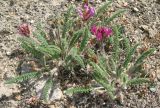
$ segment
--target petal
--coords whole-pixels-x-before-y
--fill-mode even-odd
[[[102,33],[101,32],[97,32],[96,36],[97,40],[101,41],[102,39]]]
[[[112,29],[105,27],[104,27],[103,31],[104,29],[104,33],[108,38],[112,33]]]
[[[86,12],[89,11],[89,6],[87,4],[83,4],[85,5],[83,6]]]
[[[95,8],[94,7],[90,7],[89,12],[90,16],[94,16],[95,14]]]
[[[77,8],[77,12],[82,19],[83,17],[83,13],[81,9],[79,8]]]
[[[97,31],[97,28],[94,24],[91,28],[91,33],[95,35]]]

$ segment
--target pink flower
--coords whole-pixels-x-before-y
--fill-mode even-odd
[[[98,27],[94,25],[91,27],[91,33],[96,36],[97,40],[101,41],[103,38],[104,37],[109,37],[112,33],[112,29],[105,27]]]
[[[18,31],[20,35],[26,36],[29,37],[30,33],[29,25],[26,23],[21,24],[18,28]]]
[[[78,13],[82,19],[86,21],[87,20],[95,15],[95,11],[94,7],[91,7],[86,4],[83,6],[83,10],[82,10],[79,8],[77,9]]]

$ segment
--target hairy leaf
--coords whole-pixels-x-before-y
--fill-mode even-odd
[[[136,65],[142,63],[144,59],[148,57],[149,55],[153,54],[153,52],[157,49],[154,48],[152,49],[150,49],[142,53],[141,55],[137,60],[135,64]]]
[[[72,38],[69,45],[71,47],[75,45],[78,41],[79,39],[83,34],[83,30],[79,30],[81,31],[77,31]]]
[[[120,48],[119,41],[120,32],[118,31],[118,27],[116,26],[115,25],[114,30],[115,34],[113,38],[113,53],[114,51],[113,57],[116,63],[118,61],[119,57],[119,52]]]
[[[70,25],[71,20],[69,20],[70,15],[71,17],[71,13],[73,10],[73,6],[70,6],[66,14],[65,15],[64,24],[62,34],[62,38],[65,38],[66,33],[69,28],[68,28]]]
[[[98,62],[99,60],[99,65],[105,72],[107,67],[107,62],[104,56],[105,55],[101,56],[100,55]]]
[[[85,31],[82,42],[81,43],[80,47],[80,51],[83,51],[86,46],[89,39],[89,34],[90,36],[89,32],[90,33],[87,27],[85,30]]]
[[[53,85],[53,81],[50,77],[46,82],[43,88],[42,95],[43,98],[46,102],[48,99],[49,95],[49,91],[52,89]]]
[[[74,60],[78,62],[77,63],[83,67],[84,69],[85,65],[84,62],[82,58],[78,53],[78,51],[77,53],[78,49],[74,47],[71,49],[71,55]]]
[[[111,56],[109,59],[109,66],[113,72],[117,72],[116,71],[117,69],[116,64],[113,58]],[[114,73],[114,74],[115,74],[116,73]]]
[[[150,83],[150,80],[147,78],[136,78],[128,80],[127,85],[136,85],[146,83]]]
[[[125,50],[126,55],[128,55],[130,51],[130,43],[128,38],[127,37],[123,37]]]
[[[119,10],[119,11],[114,13],[110,18],[105,19],[104,23],[107,24],[117,17],[121,14],[125,12],[127,10]]]
[[[34,32],[33,33],[33,34],[42,45],[48,45],[48,43],[45,36],[46,36],[45,32],[43,31],[41,25],[39,24],[37,24],[36,28],[38,29]]]
[[[40,72],[32,72],[24,74],[21,75],[10,79],[5,82],[7,84],[15,83],[19,83],[30,79],[39,77],[41,75]]]
[[[135,52],[139,44],[137,44],[133,46],[130,50],[130,51],[125,59],[124,64],[123,62],[123,67],[126,68],[127,68],[128,65],[132,58],[132,56]]]
[[[66,90],[65,91],[66,94],[70,94],[71,95],[75,93],[88,93],[93,89],[90,87],[73,87],[71,88],[70,88]]]
[[[99,15],[104,13],[108,8],[109,6],[112,2],[110,1],[111,2],[106,2],[104,5],[99,8],[98,8],[96,16],[100,16]]]
[[[113,93],[114,89],[111,85],[112,84],[108,84],[110,83],[102,76],[97,72],[96,71],[93,73],[93,77],[97,82],[97,83],[101,84],[102,88],[103,86],[107,92],[112,99],[114,99],[114,97]]]
[[[90,63],[92,66],[95,72],[99,73],[101,76],[106,77],[108,76],[108,74],[106,70],[104,70],[99,66],[95,63],[94,62],[90,62]]]
[[[50,56],[54,58],[57,58],[61,52],[61,49],[57,46],[53,45],[49,45],[47,46],[37,46],[36,49],[37,50],[46,55],[46,56]]]

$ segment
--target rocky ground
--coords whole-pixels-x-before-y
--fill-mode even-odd
[[[140,42],[142,46],[139,50],[142,51],[148,48],[154,47],[157,48],[157,52],[153,55],[147,59],[146,71],[152,75],[154,79],[155,83],[155,87],[149,89],[144,86],[139,87],[138,90],[132,90],[126,91],[126,95],[124,100],[123,105],[115,102],[112,102],[106,99],[102,98],[104,96],[85,95],[83,94],[79,95],[75,95],[74,97],[66,99],[60,99],[64,96],[59,96],[60,100],[53,102],[53,105],[50,105],[51,108],[72,108],[76,107],[85,108],[83,107],[90,108],[160,108],[160,47],[160,0],[114,0],[114,1],[111,7],[112,11],[116,10],[120,8],[124,8],[128,9],[127,13],[126,13],[120,18],[114,21],[125,26],[124,30],[125,34],[129,37],[131,42]],[[27,93],[22,95],[19,95],[20,88],[19,85],[5,85],[4,82],[7,78],[15,76],[17,73],[17,68],[19,64],[20,58],[18,57],[14,57],[14,53],[16,53],[16,50],[20,48],[17,38],[19,36],[17,33],[17,26],[23,22],[27,22],[34,26],[39,22],[40,22],[44,25],[46,29],[50,27],[50,23],[52,23],[52,19],[56,16],[61,15],[59,14],[67,9],[66,5],[67,0],[4,0],[0,2],[0,108],[29,108],[32,106],[27,105],[27,99],[29,99],[31,94]],[[40,104],[37,108],[44,108],[48,106]],[[101,5],[104,2],[97,0],[97,6]],[[62,92],[58,89],[59,94]],[[146,92],[142,90],[147,89]]]

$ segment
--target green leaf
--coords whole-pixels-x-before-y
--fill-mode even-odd
[[[68,30],[69,29],[71,20],[69,20],[69,16],[70,17],[73,10],[73,6],[70,6],[66,14],[65,15],[64,24],[62,34],[62,38],[65,38],[66,33]]]
[[[48,45],[47,40],[44,38],[45,34],[39,33],[40,34],[33,32],[33,34],[42,45]]]
[[[130,43],[128,38],[127,37],[123,37],[125,50],[126,55],[128,55],[130,51]]]
[[[133,78],[135,79],[128,80],[127,85],[136,85],[146,83],[150,83],[150,80],[147,78]]]
[[[93,77],[97,82],[98,83],[103,87],[104,87],[107,92],[112,99],[114,99],[115,96],[113,94],[114,88],[110,85],[112,84],[108,84],[110,83],[102,76],[97,72],[96,71],[93,73]]]
[[[120,32],[118,31],[118,27],[116,26],[115,25],[114,30],[115,34],[113,38],[113,53],[114,51],[113,57],[116,62],[118,61],[119,57],[119,52],[120,48],[119,41]]]
[[[111,56],[109,59],[109,67],[111,68],[112,72],[117,72],[116,71],[117,69],[116,64],[113,58]],[[116,73],[114,73],[114,74],[115,74]]]
[[[46,82],[43,88],[42,95],[43,98],[46,102],[48,99],[49,95],[49,91],[52,89],[53,85],[53,81],[50,77]]]
[[[67,38],[68,37],[63,37],[65,38],[61,38],[62,47],[61,48],[63,53],[64,53],[68,52],[65,50],[67,50],[69,45],[67,44],[69,44]]]
[[[120,15],[121,14],[125,12],[127,10],[120,10],[116,12],[109,18],[106,18],[104,21],[105,24],[107,24],[112,21],[114,20],[112,19],[114,19]]]
[[[83,51],[87,44],[89,39],[90,33],[87,27],[85,30],[85,31],[83,39],[80,46],[80,51]]]
[[[17,41],[20,41],[22,43],[26,43],[33,46],[37,45],[37,44],[33,39],[26,37],[21,37],[17,39],[19,40]]]
[[[40,72],[28,72],[30,73],[26,73],[16,77],[10,79],[5,82],[7,84],[15,83],[19,83],[27,80],[31,80],[30,79],[39,77],[41,75]]]
[[[93,77],[96,81],[98,83],[102,85],[105,89],[111,98],[115,98],[114,97],[113,93],[114,89],[111,85],[110,83],[109,85],[109,81],[107,79],[108,74],[104,71],[96,64],[93,62],[89,63],[91,64],[94,70]]]
[[[130,50],[130,51],[125,59],[124,64],[123,62],[123,67],[126,68],[127,68],[128,65],[132,58],[132,56],[135,52],[139,44],[137,44],[133,46]]]
[[[40,45],[36,43],[33,39],[26,37],[21,37],[17,39],[21,42],[21,44],[22,48],[27,52],[31,53],[34,57],[42,57],[43,55],[43,54],[35,49],[35,45],[36,46]]]
[[[141,55],[137,60],[135,64],[135,65],[140,64],[142,63],[144,59],[148,57],[149,55],[153,54],[153,52],[157,49],[154,48],[152,49],[150,49],[142,53]]]
[[[67,55],[65,58],[65,62],[67,66],[71,61],[72,59],[72,56],[71,55]]]
[[[94,62],[90,62],[90,63],[92,66],[95,72],[99,73],[101,76],[106,77],[108,76],[108,74],[106,70],[104,70],[99,66],[95,63]]]
[[[98,62],[99,60],[99,65],[105,72],[107,67],[107,62],[104,56],[106,56],[104,55],[102,56],[100,56]]]
[[[108,2],[107,2],[102,6],[99,8],[98,8],[96,16],[100,16],[99,15],[104,13],[108,8],[109,6],[112,2],[110,1]]]
[[[75,45],[83,34],[83,30],[80,30],[76,32],[73,36],[71,40],[69,45],[70,47],[70,48]]]
[[[79,65],[81,65],[84,69],[85,65],[81,56],[79,55],[75,55],[77,56],[73,56],[73,59],[77,61]]]
[[[90,48],[87,48],[86,50],[89,55],[91,56],[95,56],[97,55],[93,52],[95,51]]]
[[[78,51],[77,53],[78,49],[74,47],[71,49],[71,55],[74,60],[78,62],[78,64],[82,66],[84,69],[85,65],[84,62],[81,56],[79,54],[78,56]]]
[[[53,45],[49,45],[47,46],[37,46],[36,49],[37,50],[47,56],[52,56],[50,57],[56,58],[60,55],[61,51],[61,49],[57,46]]]
[[[36,28],[37,28],[35,32],[33,32],[33,34],[38,40],[42,45],[48,45],[48,43],[46,39],[46,34],[42,29],[41,24],[37,24]]]
[[[61,50],[58,46],[54,45],[47,45],[49,46],[45,46],[51,49],[52,52],[52,50],[59,54],[61,53]]]
[[[77,93],[88,93],[93,90],[92,89],[91,87],[73,87],[71,88],[70,88],[66,90],[65,91],[66,94],[71,95]]]

